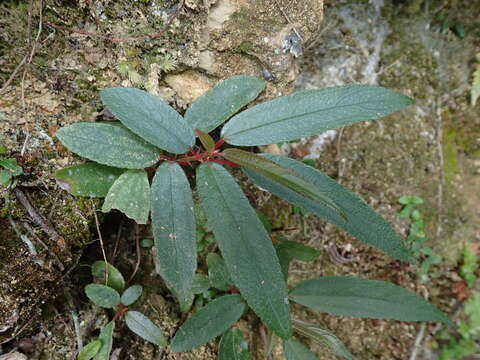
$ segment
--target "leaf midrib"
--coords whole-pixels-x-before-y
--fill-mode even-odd
[[[308,116],[313,114],[320,113],[334,109],[341,109],[339,108],[358,106],[365,110],[377,111],[376,110],[363,108],[362,104],[369,102],[362,102],[362,103],[346,105],[340,105],[334,106],[327,108],[309,112],[302,113],[297,115],[294,115],[287,117],[260,124],[256,126],[247,128],[247,129],[240,130],[232,134],[225,136],[228,137],[236,136],[243,133],[263,127],[269,126],[273,124],[279,123],[301,117]]]
[[[214,185],[215,185],[227,209],[234,221],[237,226],[239,225],[233,211],[225,200],[225,197],[218,183],[213,171],[212,177],[214,181]],[[267,297],[267,301],[275,316],[279,325],[284,331],[286,330],[283,326],[283,324],[278,314],[277,313],[276,308],[272,305],[270,297]],[[250,253],[252,253],[255,259],[255,263],[262,264],[262,261],[257,257],[254,251]],[[242,230],[241,234],[242,240],[244,244],[248,244],[249,250],[252,250],[249,242],[244,241],[245,239]],[[260,278],[257,272],[255,272],[256,277],[261,285],[263,279]]]

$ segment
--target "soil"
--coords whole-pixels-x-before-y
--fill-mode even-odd
[[[43,1],[41,35],[37,38],[40,21],[40,2],[2,1],[1,5],[0,36],[0,83],[4,84],[23,58],[35,48],[29,67],[22,68],[0,98],[0,143],[8,149],[7,157],[15,157],[25,170],[17,186],[60,237],[50,238],[10,189],[0,189],[0,356],[15,350],[31,359],[74,359],[77,346],[73,317],[78,317],[84,343],[95,337],[113,314],[90,305],[82,290],[91,280],[89,265],[102,258],[93,213],[102,201],[73,197],[61,190],[50,176],[57,169],[83,162],[60,145],[53,135],[57,128],[73,122],[109,119],[99,100],[100,88],[117,85],[140,87],[158,95],[180,111],[219,80],[240,72],[264,77],[270,82],[260,101],[297,90],[357,82],[383,85],[415,98],[415,106],[380,121],[355,125],[330,134],[262,150],[280,152],[299,159],[312,158],[318,168],[360,195],[391,223],[399,233],[406,234],[409,222],[398,217],[400,195],[417,195],[426,200],[420,211],[425,214],[430,247],[444,259],[434,267],[426,282],[416,267],[393,260],[313,216],[299,214],[295,208],[243,182],[252,204],[266,215],[275,230],[273,236],[282,235],[320,249],[322,255],[312,263],[294,262],[290,270],[289,285],[319,275],[352,275],[390,281],[425,296],[452,317],[462,305],[452,285],[461,281],[457,270],[464,244],[480,242],[478,191],[480,187],[480,107],[469,104],[474,55],[480,51],[480,5],[466,0],[426,1],[339,1],[326,3],[323,23],[323,1],[271,1],[187,0],[162,37],[144,41],[116,42],[63,29],[74,29],[116,38],[139,37],[158,32],[176,11],[177,1],[81,1],[73,6],[67,1]],[[357,359],[410,359],[421,324],[348,318],[319,314],[294,306],[294,317],[324,326],[337,335]],[[152,250],[140,249],[141,266],[133,281],[146,289],[137,308],[151,317],[170,338],[185,318],[154,269]],[[152,237],[148,226],[137,226],[119,213],[99,214],[100,230],[108,259],[125,274],[132,275],[137,261],[136,240]],[[120,325],[115,332],[114,349],[119,355],[116,359],[216,359],[217,344],[213,342],[189,354],[174,354],[144,342]],[[249,314],[239,325],[249,337],[255,360],[264,358],[265,345],[259,323]],[[440,325],[428,324],[415,359],[436,359],[440,344],[434,336]],[[281,51],[283,38],[296,30],[302,34],[303,56]],[[320,346],[302,338],[323,359],[335,359]],[[20,239],[18,232],[28,237],[38,249],[36,257]],[[452,29],[454,24],[462,24],[466,32],[462,38]],[[283,359],[278,341],[273,352],[274,359]],[[445,17],[452,25],[445,29]]]

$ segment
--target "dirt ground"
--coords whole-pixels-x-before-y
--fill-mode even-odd
[[[480,4],[466,0],[354,1],[326,2],[324,19],[318,36],[303,44],[302,58],[267,69],[283,76],[278,83],[270,83],[267,97],[290,91],[292,79],[297,77],[296,89],[315,88],[355,82],[379,84],[411,96],[417,103],[407,110],[378,122],[360,124],[326,135],[279,146],[277,150],[299,159],[312,158],[318,168],[361,196],[394,225],[399,234],[407,233],[408,221],[398,218],[399,196],[416,194],[426,200],[420,211],[425,214],[430,247],[444,259],[430,271],[437,274],[423,282],[416,267],[389,258],[311,215],[300,215],[295,208],[245,183],[251,202],[267,216],[277,234],[320,249],[322,255],[312,263],[293,262],[288,285],[319,275],[351,275],[390,281],[425,296],[454,319],[458,319],[463,304],[453,285],[462,282],[458,272],[463,246],[480,242],[480,104],[472,108],[469,98],[475,54],[480,52]],[[49,22],[86,31],[108,30],[107,34],[125,34],[125,30],[139,29],[134,36],[143,36],[162,26],[175,9],[176,1],[109,2],[105,1],[45,2],[41,29],[37,1],[29,11],[29,2],[13,1],[0,2],[0,86],[6,89],[0,96],[0,141],[23,166],[25,175],[19,179],[19,187],[38,212],[53,224],[58,234],[47,238],[48,251],[39,248],[39,259],[44,261],[44,267],[33,261],[27,247],[20,243],[14,225],[31,236],[45,239],[45,232],[19,202],[18,194],[0,190],[0,276],[17,291],[12,297],[8,288],[0,288],[0,324],[0,358],[11,351],[30,359],[74,359],[77,345],[74,321],[77,317],[84,343],[96,336],[111,314],[90,305],[82,289],[91,280],[89,265],[102,258],[93,213],[102,201],[75,198],[60,190],[49,175],[59,168],[82,162],[60,145],[53,135],[57,128],[73,121],[91,121],[104,117],[98,95],[99,90],[114,83],[147,88],[183,111],[190,101],[220,78],[223,70],[213,69],[207,53],[202,72],[192,72],[201,50],[169,47],[161,41],[129,42],[121,45],[48,26]],[[441,326],[429,323],[422,332],[420,324],[328,316],[293,306],[294,317],[326,326],[344,342],[356,359],[410,360],[416,340],[420,344],[415,359],[437,359],[439,342],[434,336]],[[154,268],[151,250],[142,248],[137,254],[136,240],[152,237],[148,226],[137,226],[117,212],[100,216],[99,223],[108,259],[130,276],[140,255],[141,265],[134,281],[147,289],[137,308],[151,316],[169,338],[184,319]],[[124,326],[119,326],[114,337],[114,359],[215,359],[217,347],[214,341],[190,354],[173,354],[131,336]],[[256,41],[240,41],[233,51],[220,35],[209,40],[232,67],[241,57],[257,75],[269,59],[254,58]],[[174,37],[177,45],[196,27],[193,16],[206,16],[203,6],[214,1],[186,1],[186,12],[173,21],[168,37]],[[239,322],[248,337],[255,359],[264,359],[265,344],[258,321],[249,315]],[[234,24],[248,21],[248,13],[233,12],[229,33],[235,33]],[[318,345],[307,341],[321,360],[335,359]],[[21,69],[10,84],[6,82],[25,57],[30,66]],[[191,81],[199,91],[180,92]],[[282,359],[280,345],[274,347],[274,359]],[[316,32],[314,21],[301,31]],[[465,33],[454,29],[460,23]],[[275,26],[264,21],[262,27]]]

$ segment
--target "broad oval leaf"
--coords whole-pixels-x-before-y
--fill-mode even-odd
[[[293,339],[290,339],[283,342],[284,353],[286,360],[318,360],[317,356],[310,351],[306,346],[297,341]]]
[[[105,197],[107,194],[109,189],[114,182],[125,170],[96,163],[85,163],[56,171],[53,176],[62,188],[66,190],[74,196],[93,197]]]
[[[222,291],[228,291],[232,284],[230,276],[228,270],[224,261],[222,257],[215,253],[209,253],[207,256],[208,275],[211,286]]]
[[[332,223],[354,236],[359,240],[383,251],[394,258],[404,261],[416,262],[410,251],[388,223],[358,196],[342,186],[326,175],[312,167],[295,160],[281,156],[264,154],[263,156],[293,170],[321,191],[329,194],[346,215],[346,219],[330,208],[319,204],[259,174],[247,169],[243,170],[256,185],[293,204],[317,215]]]
[[[85,292],[88,298],[96,305],[100,307],[107,308],[113,308],[120,304],[120,296],[118,292],[112,288],[108,286],[99,284],[90,284],[85,287]]]
[[[76,123],[64,127],[58,130],[55,134],[60,141],[71,151],[81,156],[105,165],[122,168],[136,169],[140,169],[148,167],[156,163],[160,154],[159,150],[120,124],[110,123]]]
[[[112,349],[113,339],[113,333],[115,325],[115,321],[112,321],[100,330],[99,340],[102,342],[102,346],[99,351],[94,358],[94,360],[110,360],[110,354]]]
[[[187,311],[193,299],[192,288],[193,279],[197,265],[196,226],[192,194],[188,180],[183,170],[178,164],[165,162],[157,170],[152,185],[152,224],[156,250],[156,267],[166,284],[178,299],[182,311]]]
[[[77,357],[77,360],[90,360],[98,353],[102,346],[102,344],[101,340],[96,340],[91,342],[82,348]]]
[[[248,345],[242,332],[238,328],[233,327],[226,331],[222,336],[219,346],[219,360],[247,360],[251,358],[251,354],[248,350]]]
[[[114,289],[120,293],[122,292],[125,286],[125,281],[122,275],[119,270],[114,267],[113,265],[109,264],[104,261],[96,261],[92,266],[92,275],[98,279],[106,285]]]
[[[358,122],[377,119],[399,110],[413,103],[412,99],[406,96],[378,86],[354,84],[315,90],[300,91],[288,96],[282,97],[260,104],[248,109],[233,117],[222,129],[222,135],[229,144],[244,146],[263,145],[293,140],[317,134]]]
[[[433,305],[429,303],[419,296],[401,287],[386,282],[352,277],[327,276],[303,281],[294,287],[290,293],[290,298],[294,301],[315,310],[335,315],[381,319],[392,319],[404,321],[437,321],[452,324],[452,321]]]
[[[209,289],[211,285],[208,276],[204,274],[199,273],[195,273],[192,285],[192,293],[196,295],[201,294],[209,290]]]
[[[194,101],[185,113],[185,119],[192,127],[208,133],[216,128],[246,105],[255,99],[265,87],[265,81],[253,76],[243,75],[235,76],[223,81]]]
[[[352,360],[353,356],[342,342],[336,335],[329,331],[317,325],[313,324],[306,323],[302,321],[293,319],[294,330],[301,335],[309,338],[320,345],[325,347],[335,354],[344,358],[348,360]]]
[[[143,290],[142,286],[138,285],[133,285],[128,288],[122,293],[121,298],[121,303],[126,306],[129,306],[136,302],[141,295]]]
[[[302,261],[312,261],[316,259],[320,254],[318,250],[295,241],[290,241],[286,240],[279,243],[275,244],[275,248],[282,270],[285,280],[287,279],[288,275],[288,271],[290,262],[295,259]]]
[[[210,340],[220,335],[241,317],[246,308],[241,296],[236,294],[221,296],[210,302],[191,317],[187,319],[183,325],[178,329],[171,343],[172,352],[183,352],[188,351],[205,344]]]
[[[167,343],[163,335],[161,330],[149,319],[141,313],[136,311],[128,311],[125,316],[125,320],[127,325],[130,330],[139,336],[148,341],[156,345],[161,346],[166,346]]]
[[[221,165],[204,163],[199,167],[197,175],[197,186],[202,207],[205,211],[209,225],[212,229],[228,269],[233,282],[249,305],[269,328],[282,338],[289,338],[292,332],[286,286],[282,274],[278,259],[273,246],[261,222],[239,186],[228,172]]]
[[[118,119],[128,128],[136,134],[159,148],[172,153],[181,154],[187,152],[190,147],[194,145],[195,141],[195,135],[193,130],[181,115],[158,97],[141,90],[133,88],[121,87],[115,87],[102,90],[101,95],[102,101],[114,116]]]
[[[226,159],[236,163],[248,169],[266,177],[282,185],[295,192],[321,204],[328,206],[338,212],[340,215],[345,217],[341,209],[337,206],[333,200],[328,197],[326,193],[318,190],[315,186],[304,179],[290,168],[283,166],[267,158],[245,151],[238,149],[227,149],[222,154]]]
[[[108,212],[114,209],[120,210],[126,215],[134,220],[139,224],[147,224],[150,207],[150,187],[147,174],[144,170],[128,170],[117,179],[111,187],[105,199],[102,209],[103,212]]]

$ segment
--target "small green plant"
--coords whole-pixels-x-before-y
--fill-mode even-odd
[[[423,215],[418,208],[418,206],[423,204],[424,200],[420,197],[416,196],[402,196],[398,202],[404,206],[398,215],[402,218],[408,218],[411,222],[409,227],[407,241],[413,253],[414,257],[420,261],[420,275],[422,281],[427,281],[430,276],[436,276],[436,274],[429,274],[430,266],[441,262],[443,258],[433,253],[432,249],[424,244],[428,238],[425,229],[425,223]]]
[[[128,328],[137,335],[154,344],[160,346],[166,346],[167,343],[160,329],[147,317],[141,313],[129,309],[140,297],[142,293],[142,287],[139,285],[133,285],[125,289],[125,281],[121,273],[113,266],[103,261],[96,261],[92,267],[92,274],[97,282],[89,284],[85,288],[85,292],[88,298],[97,306],[108,309],[115,309],[116,313],[111,321],[101,329],[99,337],[80,349],[77,360],[109,360],[113,341],[113,332],[117,321],[124,319]]]
[[[448,341],[448,344],[441,349],[439,360],[460,360],[475,354],[478,356],[480,353],[479,338],[480,340],[480,292],[476,291],[472,291],[470,295],[465,302],[463,311],[461,317],[464,319],[459,321],[458,334],[451,334],[444,328],[436,337]],[[478,255],[476,253],[476,247],[469,245],[464,247],[463,264],[460,269],[460,273],[466,282],[469,289],[473,288],[477,278],[474,272],[478,269],[479,263]]]
[[[16,182],[15,178],[23,174],[23,168],[17,164],[17,160],[14,158],[7,158],[0,156],[0,185],[8,187],[10,186],[13,187],[15,186]],[[2,145],[0,145],[0,155],[5,155],[7,153],[7,149]]]
[[[399,260],[414,262],[415,258],[389,224],[360,198],[315,168],[286,157],[249,152],[234,146],[250,147],[294,140],[358,122],[377,119],[412,104],[411,98],[377,86],[352,85],[299,92],[254,106],[239,112],[263,91],[266,82],[252,76],[235,76],[221,83],[193,102],[183,117],[158,97],[137,89],[120,87],[105,89],[100,93],[103,102],[120,123],[74,123],[57,131],[56,136],[71,151],[94,162],[79,165],[58,171],[54,176],[75,196],[105,197],[102,211],[118,209],[140,224],[147,224],[151,212],[157,271],[176,298],[183,313],[189,311],[198,292],[208,301],[178,329],[170,344],[172,352],[184,352],[205,344],[223,333],[222,342],[240,354],[245,351],[235,346],[239,333],[229,328],[250,308],[273,333],[283,339],[287,360],[296,359],[310,351],[292,338],[294,332],[319,334],[326,330],[292,321],[289,300],[318,311],[338,315],[414,321],[450,321],[443,313],[420,297],[388,282],[337,276],[316,278],[301,282],[288,291],[285,281],[283,253],[291,254],[285,249],[277,252],[262,222],[228,169],[237,174],[239,168],[258,186],[303,209],[329,221],[368,244]],[[194,195],[198,198],[215,242],[213,249],[219,248],[222,261],[207,248],[209,269],[219,268],[207,278],[197,275],[197,229]],[[209,134],[228,120],[217,137]],[[208,293],[213,282],[221,295]],[[297,251],[296,246],[290,244],[281,246]],[[196,184],[194,193],[191,188],[191,182]],[[155,173],[150,184],[149,173]]]

